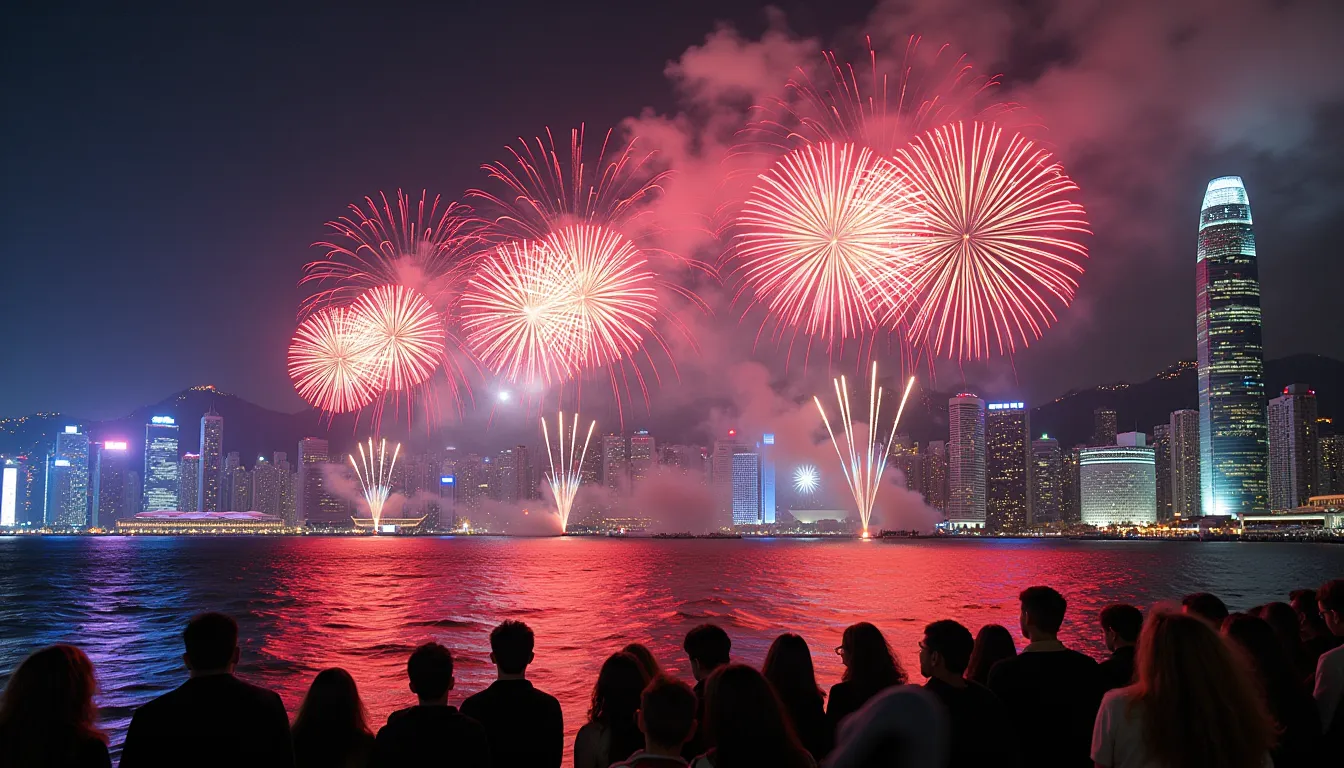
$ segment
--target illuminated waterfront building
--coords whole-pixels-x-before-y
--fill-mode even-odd
[[[1083,524],[1104,527],[1120,525],[1148,525],[1157,522],[1156,498],[1155,457],[1153,448],[1145,445],[1145,434],[1135,432],[1117,435],[1117,446],[1081,448],[1079,460],[1081,513]]]
[[[1050,523],[1062,521],[1061,507],[1063,486],[1062,473],[1064,469],[1063,458],[1058,440],[1043,434],[1040,439],[1032,440],[1031,489],[1031,505],[1034,523]]]
[[[1293,384],[1284,388],[1282,395],[1269,401],[1267,411],[1269,451],[1270,512],[1284,511],[1307,505],[1309,498],[1319,495],[1318,488],[1320,469],[1317,416],[1317,402],[1315,392],[1303,384]]]
[[[299,523],[327,527],[351,527],[345,503],[327,491],[327,472],[332,471],[327,440],[313,437],[306,437],[301,440],[298,447],[299,472],[300,476],[299,487],[301,491],[296,515]]]
[[[922,472],[925,499],[929,505],[946,516],[948,498],[947,475],[948,467],[945,441],[931,441],[922,456]]]
[[[1062,467],[1061,476],[1061,521],[1065,523],[1081,523],[1081,502],[1080,453],[1085,446],[1075,446],[1072,450],[1061,452]]]
[[[1201,516],[1200,425],[1200,415],[1198,410],[1179,410],[1170,414],[1169,425],[1172,513],[1172,520],[1188,519]]]
[[[724,527],[731,525],[733,520],[733,506],[732,491],[734,470],[733,469],[733,455],[741,446],[737,438],[736,430],[729,429],[727,437],[715,440],[711,456],[710,481],[713,497],[718,507],[717,522]]]
[[[44,522],[48,525],[59,527],[86,527],[89,523],[89,438],[76,426],[66,426],[62,432],[57,434],[54,451],[48,456],[46,471],[44,495],[46,507]]]
[[[1028,486],[1031,455],[1029,413],[1022,402],[988,403],[985,424],[986,456],[986,492],[987,526],[991,531],[1020,531],[1032,522]]]
[[[24,479],[26,467],[24,462],[18,459],[7,457],[0,461],[0,527],[12,527],[28,521],[20,519],[20,511],[24,509],[27,495]]]
[[[1328,418],[1318,418],[1318,451],[1320,467],[1318,486],[1320,495],[1344,494],[1344,435],[1336,435],[1332,421]]]
[[[280,518],[258,512],[206,512],[150,511],[117,520],[115,524],[118,533],[137,534],[160,534],[167,535],[206,534],[277,533],[283,530],[284,523]]]
[[[279,467],[262,456],[258,456],[251,473],[252,479],[252,510],[278,517],[284,517],[280,514],[281,482],[282,475]],[[283,480],[288,481],[287,472]]]
[[[1172,520],[1172,474],[1170,428],[1170,424],[1161,424],[1153,426],[1150,444],[1154,449],[1155,461],[1155,485],[1157,516],[1159,521],[1166,522]]]
[[[629,463],[630,479],[633,486],[646,479],[652,474],[657,456],[655,438],[646,430],[637,430],[629,440]]]
[[[761,475],[760,492],[761,496],[760,507],[760,522],[765,525],[773,525],[776,521],[777,506],[776,495],[775,434],[766,432],[757,448],[760,459],[760,471]]]
[[[949,400],[948,483],[949,493],[947,515],[948,524],[953,528],[983,529],[986,523],[986,481],[985,402],[974,394],[959,394]]]
[[[1118,422],[1116,410],[1106,407],[1099,407],[1093,411],[1094,423],[1094,430],[1090,445],[1096,446],[1115,445],[1118,429]]]
[[[1209,181],[1201,208],[1197,246],[1196,297],[1200,429],[1201,508],[1204,515],[1243,515],[1268,509],[1267,456],[1267,432],[1257,258],[1248,196],[1240,177],[1228,176]]]
[[[181,481],[178,495],[177,506],[178,511],[199,511],[196,507],[199,501],[197,485],[199,474],[200,455],[193,453],[185,453],[180,460],[178,475]]]
[[[732,456],[732,525],[756,525],[762,523],[761,512],[761,458],[759,454],[744,446],[739,446]]]
[[[129,454],[127,442],[123,440],[106,440],[96,446],[94,471],[92,476],[93,484],[90,527],[111,528],[117,520],[132,512],[125,504],[128,494],[128,488],[134,488],[128,477],[129,467]]]
[[[206,512],[219,511],[222,500],[223,458],[223,418],[212,411],[202,416],[200,435],[200,457],[197,484],[197,509]]]
[[[603,482],[608,489],[619,490],[625,486],[628,478],[628,463],[626,442],[623,435],[610,433],[602,436],[601,441],[602,471]]]
[[[172,416],[152,416],[145,430],[142,511],[181,509],[178,505],[179,489],[179,428]]]

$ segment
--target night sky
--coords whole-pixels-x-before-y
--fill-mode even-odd
[[[366,194],[427,189],[451,199],[484,182],[479,164],[501,158],[514,138],[586,123],[590,134],[632,125],[691,186],[712,154],[713,137],[743,106],[781,89],[795,65],[814,66],[823,48],[863,57],[865,33],[880,51],[900,51],[910,33],[969,52],[980,70],[1004,75],[1000,97],[1020,103],[1049,128],[1042,136],[1078,182],[1096,234],[1077,302],[1043,340],[1007,362],[938,370],[939,383],[966,381],[984,393],[1038,402],[1074,387],[1147,377],[1194,352],[1194,255],[1198,207],[1208,178],[1229,173],[1245,177],[1256,222],[1268,358],[1306,352],[1344,358],[1339,299],[1344,273],[1339,234],[1344,224],[1344,3],[1322,2],[984,2],[780,3],[770,10],[738,0],[667,2],[461,3],[302,13],[223,6],[192,13],[171,4],[126,15],[52,2],[8,11],[0,42],[4,199],[0,211],[0,323],[6,343],[0,374],[0,417],[53,409],[91,418],[113,417],[190,385],[211,383],[272,409],[300,410],[283,360],[302,293],[296,282],[326,221]],[[652,392],[653,422],[699,397],[736,397],[751,388],[724,388],[723,365],[759,359],[774,390],[802,390],[827,373],[824,362],[784,372],[772,350],[751,351],[752,322],[735,329],[739,313],[711,292],[717,316],[689,321],[701,334],[702,352],[678,354],[682,383],[671,377]],[[691,143],[679,145],[653,126],[679,130]]]

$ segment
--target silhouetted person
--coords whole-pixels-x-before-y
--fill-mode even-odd
[[[841,682],[832,686],[828,696],[827,714],[834,730],[850,714],[856,711],[875,695],[889,687],[906,683],[907,677],[889,644],[878,628],[866,621],[847,627],[842,636],[842,643],[836,650],[846,668]]]
[[[660,674],[652,680],[642,693],[638,716],[638,726],[644,737],[644,747],[630,756],[627,760],[614,764],[610,768],[678,768],[688,764],[681,754],[684,744],[690,738],[696,725],[695,716],[697,701],[694,691],[684,683]]]
[[[1104,691],[1129,685],[1134,682],[1136,645],[1143,623],[1142,612],[1136,607],[1126,604],[1110,604],[1101,611],[1099,619],[1103,630],[1105,647],[1112,654],[1098,665]]]
[[[829,754],[834,744],[834,731],[824,709],[824,694],[817,683],[813,661],[806,641],[800,635],[788,633],[777,637],[769,649],[762,668],[762,673],[775,689],[793,728],[804,748],[819,762]]]
[[[448,694],[455,682],[453,675],[454,664],[451,652],[442,645],[431,642],[420,646],[411,655],[407,664],[410,690],[417,696],[418,704],[392,713],[377,735],[370,765],[374,768],[485,768],[491,765],[486,731],[480,723],[465,716],[447,703]]]
[[[659,677],[662,673],[661,668],[655,657],[648,647],[639,643],[630,643],[621,650],[636,657],[645,671],[650,680]]]
[[[1007,628],[997,624],[989,624],[982,627],[977,634],[965,677],[969,680],[987,686],[990,673],[994,665],[1003,660],[1015,657],[1017,653],[1012,634]]]
[[[592,694],[587,723],[577,732],[574,747],[574,768],[604,768],[629,757],[644,745],[644,735],[637,724],[642,692],[650,680],[636,656],[620,651],[608,658],[602,666]]]
[[[1016,764],[1016,734],[1012,733],[1010,716],[999,698],[980,684],[965,680],[964,675],[974,644],[970,631],[956,621],[942,620],[926,625],[919,653],[920,673],[928,679],[923,688],[938,697],[945,709],[949,732],[949,768],[973,768],[979,766],[1010,766]]]
[[[0,768],[111,768],[106,735],[96,728],[96,707],[93,700],[96,684],[93,666],[87,656],[79,649],[70,645],[55,645],[32,653],[13,672],[0,698]]]
[[[1331,633],[1320,612],[1315,589],[1301,589],[1290,592],[1290,604],[1299,616],[1300,634],[1307,657],[1307,661],[1314,679],[1317,661],[1322,654],[1340,645],[1344,638],[1338,638]]]
[[[922,688],[910,684],[891,687],[873,697],[858,711],[843,722],[836,736],[836,746],[826,763],[826,768],[940,768],[946,764],[948,741],[946,712],[937,697]]]
[[[243,682],[232,675],[239,659],[238,626],[232,618],[219,613],[204,613],[190,620],[183,634],[185,649],[183,657],[190,678],[179,687],[143,705],[134,712],[124,743],[120,764],[123,768],[143,768],[147,766],[292,766],[294,761],[287,713],[277,693]]]
[[[535,688],[525,677],[527,667],[534,659],[535,636],[524,622],[505,621],[493,630],[490,636],[491,660],[497,667],[497,680],[484,690],[466,699],[461,706],[462,714],[481,723],[489,739],[492,765],[498,768],[558,768],[562,759],[564,732],[562,710],[556,698]]]
[[[707,752],[692,762],[692,768],[812,768],[817,764],[797,739],[769,682],[756,669],[740,664],[719,666],[706,683],[706,730],[711,746]]]
[[[1317,665],[1313,695],[1316,702],[1325,734],[1325,747],[1327,754],[1344,755],[1344,646],[1338,646],[1320,655]],[[1335,579],[1321,586],[1317,591],[1317,602],[1322,619],[1331,633],[1338,638],[1344,638],[1344,579]]]
[[[368,725],[368,714],[353,677],[344,669],[332,668],[321,671],[314,679],[299,708],[291,729],[297,768],[363,768],[367,765],[374,743],[374,737]]]
[[[1251,614],[1264,620],[1272,629],[1291,664],[1294,674],[1305,689],[1309,691],[1314,680],[1315,664],[1320,654],[1312,657],[1307,650],[1302,639],[1300,619],[1296,610],[1289,603],[1273,602],[1252,609]]]
[[[708,623],[693,627],[684,638],[683,649],[687,655],[692,673],[696,681],[694,689],[697,699],[697,730],[683,748],[683,756],[689,760],[701,754],[708,746],[705,730],[705,681],[716,669],[730,662],[731,640],[723,629],[713,624]]]
[[[1147,617],[1138,643],[1136,684],[1107,692],[1096,717],[1091,746],[1091,761],[1101,768],[1134,768],[1204,766],[1222,768],[1270,768],[1268,751],[1274,740],[1273,724],[1257,694],[1254,677],[1242,659],[1207,621],[1188,615],[1155,611]]]
[[[1244,614],[1233,614],[1224,623],[1221,633],[1242,650],[1252,666],[1268,712],[1278,726],[1279,738],[1271,753],[1274,768],[1305,768],[1322,764],[1322,728],[1312,697],[1305,691],[1298,676],[1274,631],[1264,619]]]
[[[1201,592],[1188,595],[1182,599],[1183,613],[1194,615],[1208,621],[1215,630],[1219,628],[1224,620],[1229,616],[1229,610],[1221,599],[1211,593]]]
[[[1092,728],[1102,693],[1098,664],[1088,656],[1066,648],[1057,638],[1068,607],[1064,597],[1050,587],[1034,586],[1021,592],[1021,633],[1030,641],[1021,654],[996,664],[990,674],[989,687],[1005,704],[1016,720],[1016,728],[1023,764],[1033,765],[1090,767],[1088,752]]]

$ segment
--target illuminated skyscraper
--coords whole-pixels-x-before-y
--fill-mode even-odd
[[[1031,521],[1028,489],[1029,467],[1031,456],[1029,413],[1022,402],[989,403],[985,424],[986,456],[986,492],[987,526],[992,531],[1016,531],[1025,528]]]
[[[327,483],[326,472],[333,471],[326,466],[330,463],[328,441],[319,438],[307,437],[300,441],[298,449],[300,496],[298,500],[297,516],[299,523],[319,526],[350,527],[352,523],[346,511],[346,506],[342,501],[326,491]]]
[[[1081,511],[1083,523],[1100,527],[1120,525],[1150,525],[1157,521],[1154,449],[1145,445],[1144,433],[1126,433],[1117,436],[1117,446],[1084,448],[1080,452]]]
[[[1061,508],[1063,485],[1062,473],[1064,469],[1062,453],[1058,441],[1043,434],[1040,439],[1032,440],[1031,496],[1033,522],[1059,522],[1062,518]]]
[[[180,462],[178,475],[181,480],[177,502],[177,510],[182,511],[199,511],[198,505],[199,501],[197,484],[199,479],[199,472],[200,458],[199,454],[188,453],[183,455]]]
[[[947,454],[945,441],[931,441],[922,457],[925,499],[929,505],[946,516],[948,500],[947,476],[948,472]]]
[[[735,431],[730,429],[726,438],[719,439],[714,441],[711,459],[710,483],[713,497],[718,507],[717,521],[719,525],[725,527],[731,525],[733,520],[733,500],[732,496],[733,476],[733,455],[740,446]]]
[[[106,440],[96,445],[96,456],[93,476],[93,497],[91,511],[90,527],[113,528],[117,519],[130,516],[138,510],[128,509],[125,504],[127,498],[129,463],[128,443],[123,440]]]
[[[1061,451],[1062,470],[1061,475],[1061,521],[1069,524],[1081,522],[1081,489],[1080,466],[1080,453],[1083,446],[1075,446],[1072,450]]]
[[[984,528],[986,523],[986,437],[985,402],[973,394],[960,394],[949,400],[948,482],[949,491],[948,522],[952,528]]]
[[[1200,480],[1200,413],[1195,410],[1179,410],[1170,413],[1169,424],[1172,514],[1172,520],[1188,519],[1201,516]]]
[[[1166,423],[1153,426],[1150,444],[1154,449],[1155,459],[1155,478],[1157,519],[1163,522],[1169,521],[1173,518],[1172,495],[1172,477],[1170,425]]]
[[[59,527],[86,527],[89,523],[89,438],[76,426],[67,426],[57,436],[53,453],[48,457],[45,490],[46,514],[44,519],[47,524]]]
[[[1100,407],[1094,410],[1094,432],[1090,444],[1094,446],[1106,446],[1116,444],[1116,437],[1118,430],[1118,422],[1116,410],[1106,407]]]
[[[201,418],[200,457],[197,484],[197,510],[207,512],[220,511],[223,467],[223,418],[212,411]]]
[[[503,449],[497,455],[494,465],[498,481],[492,487],[494,491],[492,498],[507,503],[514,503],[520,500],[519,490],[522,485],[517,461],[518,457],[513,449]]]
[[[773,525],[776,521],[776,514],[775,461],[774,456],[775,434],[766,432],[757,448],[757,452],[760,457],[760,523],[766,525]]]
[[[601,449],[603,482],[608,489],[618,490],[625,486],[628,478],[628,464],[625,439],[623,435],[612,433],[608,433],[601,438]]]
[[[179,480],[178,427],[171,416],[152,416],[145,433],[142,511],[172,510],[178,508]]]
[[[1261,332],[1261,314],[1256,253],[1248,195],[1239,176],[1215,178],[1208,184],[1200,213],[1197,252],[1196,296],[1200,429],[1201,508],[1205,515],[1241,515],[1265,510],[1268,506],[1267,459],[1268,448]]]
[[[1317,426],[1317,404],[1315,392],[1302,384],[1294,384],[1284,388],[1282,396],[1270,400],[1267,410],[1270,457],[1269,472],[1271,511],[1284,511],[1307,505],[1309,497],[1318,495],[1320,465]]]
[[[252,471],[252,510],[280,517],[281,479],[281,473],[279,467],[262,456],[258,456]],[[286,472],[283,479],[288,482],[288,473]]]
[[[1317,418],[1318,448],[1320,467],[1318,479],[1318,493],[1321,495],[1344,494],[1344,435],[1336,435],[1332,420],[1328,418]]]
[[[0,527],[12,527],[28,521],[20,519],[20,510],[23,509],[26,496],[24,478],[26,468],[21,460],[13,458],[4,458],[0,463]]]
[[[732,456],[732,525],[756,525],[761,523],[761,456],[753,450],[745,446],[739,446]]]
[[[646,430],[637,430],[631,437],[629,443],[629,470],[632,487],[652,475],[657,456],[655,438]]]

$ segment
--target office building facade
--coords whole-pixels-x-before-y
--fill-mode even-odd
[[[199,465],[197,483],[197,510],[205,512],[221,511],[223,474],[223,431],[224,427],[223,418],[212,411],[201,418]]]
[[[90,448],[89,437],[76,426],[66,426],[62,432],[57,434],[54,450],[48,457],[45,479],[45,499],[46,511],[44,518],[47,525],[65,528],[78,528],[87,527],[89,523],[89,482]]]
[[[954,529],[984,529],[986,521],[986,429],[984,400],[972,394],[960,394],[949,400],[948,482],[949,493],[947,516],[947,524]]]
[[[1118,420],[1117,413],[1114,409],[1107,407],[1099,407],[1093,411],[1094,423],[1094,430],[1090,445],[1095,446],[1107,446],[1116,444],[1116,438],[1118,430]]]
[[[1170,423],[1153,426],[1149,444],[1154,448],[1155,464],[1155,482],[1157,515],[1159,522],[1167,522],[1173,519],[1172,502],[1172,477]]]
[[[1039,439],[1032,441],[1031,488],[1031,505],[1034,523],[1058,523],[1063,519],[1061,513],[1063,485],[1062,473],[1064,469],[1063,457],[1058,440],[1043,434]]]
[[[143,496],[140,511],[178,510],[179,482],[179,428],[172,416],[152,416],[145,430],[143,473]]]
[[[1154,448],[1147,446],[1144,433],[1126,433],[1117,436],[1117,446],[1082,448],[1079,459],[1081,515],[1084,524],[1100,527],[1151,525],[1157,522],[1155,463]]]
[[[1317,403],[1315,391],[1303,384],[1293,384],[1284,388],[1282,394],[1269,402],[1267,412],[1269,443],[1270,510],[1274,512],[1285,511],[1307,505],[1309,498],[1318,494],[1320,470]]]
[[[1029,413],[1023,402],[988,403],[985,428],[986,452],[986,488],[987,528],[992,531],[1021,531],[1032,522],[1028,489],[1030,473],[1031,455]]]
[[[1170,414],[1168,431],[1171,477],[1172,519],[1177,521],[1201,516],[1200,424],[1200,413],[1196,410],[1178,410]]]
[[[134,482],[130,475],[128,443],[123,440],[105,440],[101,443],[95,443],[95,459],[92,477],[93,483],[90,528],[114,529],[116,520],[131,516],[140,510],[126,507],[129,492],[134,488]]]
[[[194,453],[187,453],[182,456],[179,466],[179,472],[180,484],[178,498],[178,511],[200,511],[198,507],[199,499],[197,484],[199,478],[200,456]]]
[[[757,525],[761,523],[761,457],[755,451],[742,447],[732,455],[732,525]]]

